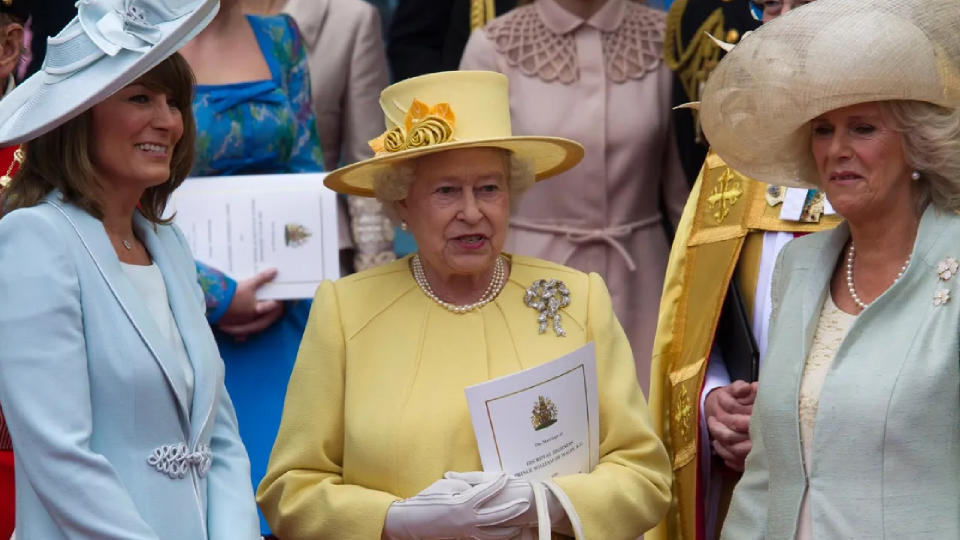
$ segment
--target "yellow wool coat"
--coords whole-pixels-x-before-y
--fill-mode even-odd
[[[510,279],[496,299],[477,311],[456,315],[435,304],[416,285],[405,259],[319,286],[288,390],[282,422],[266,475],[258,490],[258,501],[274,533],[285,539],[379,539],[387,509],[394,500],[413,496],[448,472],[482,469],[464,393],[467,386],[545,363],[592,341],[596,343],[600,409],[600,463],[592,473],[555,478],[571,500],[588,538],[632,540],[662,519],[670,500],[670,467],[663,445],[653,432],[647,406],[636,380],[630,345],[614,315],[608,291],[601,277],[533,258],[512,256]],[[538,333],[537,312],[523,303],[524,291],[534,280],[551,278],[564,281],[571,292],[571,304],[562,310],[566,337]]]

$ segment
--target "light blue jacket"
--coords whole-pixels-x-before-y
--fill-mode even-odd
[[[803,493],[808,489],[814,539],[960,539],[960,280],[960,275],[942,281],[935,267],[949,256],[960,260],[960,216],[929,208],[923,213],[909,268],[895,284],[861,312],[838,350],[823,387],[816,420],[808,487],[805,478],[799,431],[798,398],[801,375],[834,270],[850,232],[845,224],[832,231],[816,233],[790,242],[782,252],[773,277],[773,310],[768,351],[760,373],[759,392],[750,426],[753,448],[747,459],[745,473],[737,486],[723,529],[722,539],[794,539]],[[934,304],[934,295],[945,288],[953,298],[940,306]]]
[[[249,540],[259,537],[247,455],[239,439],[233,407],[223,385],[224,367],[204,314],[204,300],[197,282],[193,258],[181,233],[174,226],[153,226],[137,212],[133,227],[163,275],[172,311],[194,370],[195,389],[190,399],[183,373],[145,305],[125,275],[101,222],[72,204],[62,202],[56,191],[35,207],[17,210],[0,219],[0,398],[14,443],[17,505],[17,536],[19,540],[99,539]]]

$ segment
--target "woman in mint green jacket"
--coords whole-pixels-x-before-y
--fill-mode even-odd
[[[825,192],[828,203],[812,200],[807,204],[831,204],[846,221],[837,229],[796,239],[785,247],[774,271],[769,342],[750,428],[753,445],[722,530],[724,539],[960,538],[960,373],[960,255],[960,61],[960,4],[954,0],[818,0],[771,22],[748,37],[723,60],[707,83],[700,112],[705,132],[718,154],[738,171],[775,185],[817,187]]]

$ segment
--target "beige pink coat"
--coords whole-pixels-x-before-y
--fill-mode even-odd
[[[689,191],[674,144],[670,111],[672,75],[660,59],[666,14],[629,0],[610,0],[587,21],[567,11],[552,0],[537,0],[534,4],[514,9],[471,35],[460,68],[498,71],[509,77],[513,134],[564,136],[581,142],[587,150],[583,162],[568,172],[530,188],[514,212],[506,250],[542,258],[603,276],[610,288],[615,311],[631,342],[641,388],[648,389],[651,352],[669,246],[665,223],[678,221]]]

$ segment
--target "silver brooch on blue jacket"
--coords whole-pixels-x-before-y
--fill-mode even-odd
[[[548,280],[541,279],[536,281],[525,291],[524,304],[538,311],[539,334],[544,334],[550,322],[557,337],[562,337],[566,335],[561,323],[561,315],[559,310],[570,304],[570,291],[562,281],[552,279]]]
[[[198,444],[196,451],[191,451],[187,445],[183,443],[164,445],[155,449],[153,453],[147,458],[147,463],[161,473],[166,475],[172,479],[183,479],[189,471],[192,466],[201,478],[207,474],[212,464],[212,452],[210,446],[203,444]]]
[[[948,257],[936,264],[936,270],[939,280],[944,283],[948,281],[957,274],[960,269],[960,263],[953,257]],[[951,298],[949,289],[945,288],[941,288],[935,293],[933,301],[935,306],[941,306],[947,303]]]

